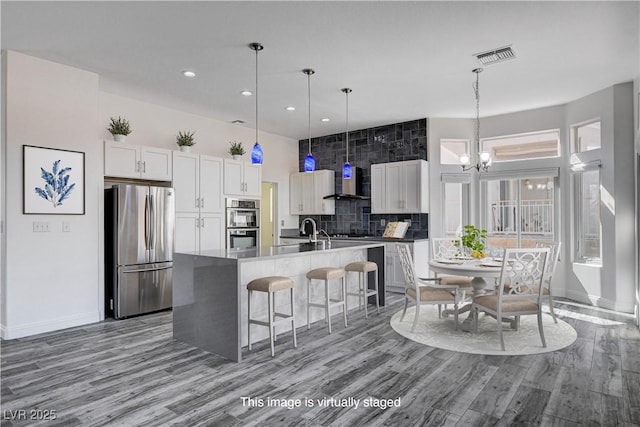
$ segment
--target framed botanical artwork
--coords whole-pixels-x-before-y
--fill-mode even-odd
[[[85,153],[74,151],[33,146],[23,145],[23,214],[56,214],[85,215]]]

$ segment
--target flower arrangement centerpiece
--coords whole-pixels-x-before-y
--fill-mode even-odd
[[[188,132],[190,131],[184,131],[186,132],[179,131],[176,137],[176,144],[180,147],[181,151],[189,151],[189,147],[195,145],[194,135],[195,133],[194,131]]]
[[[117,118],[113,117],[110,118],[110,122],[107,130],[114,136],[114,140],[120,142],[125,142],[125,137],[132,132],[130,125],[127,119],[118,116]]]
[[[463,234],[461,238],[463,248],[467,248],[470,255],[475,258],[482,258],[486,257],[485,246],[486,244],[487,230],[478,228],[473,225],[465,225],[463,228]]]
[[[245,151],[242,145],[242,142],[232,141],[229,142],[230,145],[230,149],[229,147],[228,153],[233,156],[234,159],[237,159],[245,153]]]

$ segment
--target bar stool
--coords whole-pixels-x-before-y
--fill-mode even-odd
[[[328,324],[329,333],[331,333],[331,322],[330,307],[342,307],[345,327],[347,327],[346,298],[346,293],[345,270],[342,268],[336,268],[327,267],[323,268],[318,268],[310,271],[306,274],[307,280],[307,329],[310,329],[310,307],[325,308],[325,320]],[[325,300],[323,304],[311,302],[310,294],[311,280],[320,280],[324,281]],[[342,279],[342,284],[341,299],[331,299],[329,295],[329,280]]]
[[[269,327],[271,351],[271,356],[275,357],[274,346],[274,342],[276,339],[275,326],[281,323],[291,322],[293,337],[293,347],[297,348],[295,321],[294,298],[294,284],[293,280],[287,277],[277,276],[270,276],[253,280],[247,284],[248,294],[248,349],[251,350],[252,343],[251,340],[251,324],[255,324]],[[262,321],[251,318],[251,298],[254,291],[268,293],[268,322]],[[286,290],[290,288],[291,304],[291,315],[279,313],[275,312],[275,292]],[[275,317],[281,317],[277,321]]]
[[[377,313],[379,314],[378,283],[378,277],[377,273],[378,267],[376,263],[368,261],[362,261],[358,262],[353,262],[348,264],[345,268],[345,272],[357,272],[359,277],[359,288],[358,292],[348,292],[347,295],[359,296],[359,308],[361,308],[364,299],[365,318],[369,317],[367,308],[368,304],[368,297],[375,295]],[[365,279],[370,272],[374,272],[375,282],[375,287],[372,291],[365,285],[366,280]]]

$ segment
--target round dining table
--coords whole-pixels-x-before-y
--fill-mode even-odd
[[[431,271],[438,274],[469,277],[473,277],[472,281],[473,297],[494,291],[493,285],[487,289],[487,281],[484,279],[495,279],[499,278],[502,270],[502,263],[489,258],[481,259],[474,259],[450,258],[429,260],[429,266]],[[469,316],[460,324],[461,329],[468,332],[472,331],[472,327],[475,314],[471,309],[472,304],[467,304],[458,310],[458,315],[465,312],[469,311]],[[448,309],[441,312],[444,317],[454,314],[454,309]],[[489,280],[493,284],[495,280]]]

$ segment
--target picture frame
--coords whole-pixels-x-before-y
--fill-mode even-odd
[[[40,214],[85,215],[85,152],[27,145],[23,145],[23,214]]]

